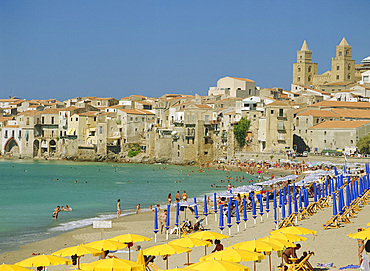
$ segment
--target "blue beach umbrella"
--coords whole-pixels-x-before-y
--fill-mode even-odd
[[[229,229],[229,235],[231,235],[231,226],[232,228],[231,219],[231,210],[232,200],[230,200],[228,204],[228,208],[227,219],[227,225]]]
[[[194,203],[194,209],[195,219],[198,219],[199,217],[198,212],[198,208],[196,207],[198,207],[196,202],[196,198],[194,196],[194,201],[195,205]]]
[[[215,221],[217,221],[217,211],[218,213],[217,206],[217,200],[216,193],[214,193],[214,209],[215,217]]]
[[[252,200],[252,216],[254,220],[254,224],[256,224],[256,216],[257,218],[256,212],[256,208],[255,199],[253,195]]]
[[[338,206],[337,204],[338,208],[337,213],[338,211],[341,215],[342,211],[341,213],[342,207],[341,202],[342,204],[341,197],[341,190],[339,190],[338,193]]]
[[[155,207],[155,211],[154,222],[154,231],[153,231],[155,235],[155,243],[156,241],[157,234],[159,230],[158,229],[158,211],[157,207]]]
[[[312,185],[314,185],[314,202],[317,202],[317,186],[316,182]]]
[[[207,197],[205,194],[204,199],[204,214],[206,218],[206,226],[208,223],[207,219],[208,215],[207,202]]]
[[[325,181],[324,183],[323,181],[321,189],[322,187],[321,191],[322,189],[322,198],[325,198]]]
[[[325,196],[327,197],[329,194],[328,193],[329,179],[327,178],[329,178],[327,174],[325,184]]]
[[[239,208],[237,201],[235,204],[236,208],[236,219],[235,223],[237,224],[237,230],[239,233],[239,225],[241,221],[240,219]]]
[[[274,224],[275,222],[277,228],[278,225],[278,215],[277,217],[278,213],[277,208],[274,208]]]
[[[286,195],[286,190],[287,189],[283,188],[283,203],[285,206],[287,202]]]
[[[219,209],[220,211],[219,227],[221,232],[221,235],[224,228],[225,228],[224,225],[223,209],[223,204],[221,204]]]
[[[263,198],[261,193],[260,195],[260,213],[259,213],[261,217],[261,221],[262,221],[264,212],[263,211]]]
[[[346,188],[346,206],[349,207],[350,205],[350,192],[349,183],[347,183]]]
[[[333,216],[336,216],[337,214],[337,210],[336,197],[334,192],[333,195]]]
[[[332,187],[333,182],[332,179],[329,179],[329,195],[331,195],[333,191],[331,190],[333,190]]]
[[[302,190],[300,190],[299,195],[299,211],[302,212],[303,211],[302,200]]]
[[[274,190],[273,206],[274,209],[278,208],[277,207],[277,201],[276,196],[277,198],[276,194],[276,190]]]
[[[288,215],[289,217],[292,213],[292,202],[290,189],[288,189]]]
[[[305,201],[305,208],[307,208],[309,204],[309,193],[308,189],[309,188],[305,189],[306,194]]]
[[[283,198],[282,193],[282,189],[280,189],[279,194],[279,207],[281,208],[283,204],[283,201],[282,196]]]
[[[248,219],[247,216],[246,201],[245,197],[244,199],[243,197],[243,220],[245,223],[245,230],[246,228],[246,224]]]
[[[179,202],[177,202],[176,205],[176,221],[175,224],[177,228],[179,225],[179,208],[180,210],[179,206]]]
[[[285,207],[285,202],[282,207],[282,219],[285,219],[285,215],[286,217],[285,212],[286,212]]]
[[[320,190],[321,192],[321,187],[320,183],[318,183],[317,188],[317,196],[319,201],[321,198],[321,194]]]
[[[268,219],[268,214],[270,210],[269,205],[269,193],[267,190],[266,197],[266,211],[267,217]]]
[[[167,208],[167,216],[165,230],[166,228],[166,240],[168,240],[168,231],[170,227],[170,206],[168,203]]]
[[[336,167],[334,167],[335,176],[339,175],[338,174],[338,172]]]
[[[344,194],[343,187],[340,191],[340,195],[341,205],[340,213],[342,214],[345,210]]]

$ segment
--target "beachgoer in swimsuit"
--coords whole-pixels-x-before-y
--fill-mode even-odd
[[[61,211],[60,206],[57,206],[54,211],[52,216],[54,219],[58,219],[58,215],[60,211]]]
[[[172,200],[172,196],[171,193],[169,193],[168,198],[168,204],[171,205]]]
[[[296,244],[296,247],[289,247],[285,249],[282,255],[282,256],[284,260],[287,264],[291,264],[293,262],[288,258],[297,258],[297,256],[296,252],[301,246],[300,244]]]
[[[214,243],[215,243],[216,246],[215,247],[213,251],[212,252],[212,253],[217,251],[221,251],[223,250],[223,246],[220,241],[221,240],[216,239]]]
[[[364,240],[358,239],[357,239],[358,243],[358,254],[360,265],[361,263],[362,255],[361,255],[364,249]],[[363,230],[363,228],[359,228],[358,231],[359,232]]]
[[[161,234],[163,233],[163,229],[167,219],[167,210],[163,210],[165,211],[159,216],[159,220],[161,225]]]
[[[140,205],[139,203],[136,207],[136,214],[138,214],[140,209]]]
[[[175,198],[176,202],[180,202],[180,194],[178,190],[175,196]]]
[[[187,194],[185,190],[182,195],[182,197],[183,201],[187,201]]]
[[[120,200],[120,199],[118,199],[117,202],[117,217],[118,219],[121,213]]]

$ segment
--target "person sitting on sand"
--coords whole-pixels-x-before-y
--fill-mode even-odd
[[[286,263],[290,264],[293,262],[288,258],[297,258],[297,256],[296,251],[300,249],[301,245],[300,244],[296,244],[296,247],[289,247],[285,249],[282,255],[283,258]]]

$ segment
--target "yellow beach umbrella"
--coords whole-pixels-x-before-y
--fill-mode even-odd
[[[366,239],[370,239],[370,228],[359,232],[358,232],[346,235],[354,239],[360,239],[364,240]]]
[[[168,269],[168,255],[178,254],[192,251],[191,249],[181,246],[174,245],[168,244],[161,244],[163,245],[159,245],[148,248],[143,251],[143,254],[146,255],[152,255],[159,256],[157,255],[167,256],[166,259],[166,269]]]
[[[67,259],[61,257],[50,255],[36,255],[38,256],[31,257],[22,261],[16,263],[15,265],[16,265],[24,267],[29,267],[48,266],[60,265],[64,264],[66,265],[71,264],[71,261]]]
[[[366,225],[369,226],[370,226],[370,222]]]
[[[108,258],[110,259],[105,259],[96,261],[88,264],[82,264],[81,270],[93,271],[144,271],[143,266],[132,261],[115,258]]]
[[[205,261],[193,264],[189,267],[185,268],[185,270],[189,270],[189,269],[193,270],[212,271],[249,271],[251,270],[247,267],[240,264],[228,261],[216,260],[208,260],[210,261]]]
[[[276,245],[281,246],[281,247],[283,251],[284,247],[295,247],[297,246],[293,243],[286,240],[280,239],[273,236],[268,236],[270,237],[265,237],[260,239],[260,240],[270,242],[268,243],[272,243]]]
[[[198,231],[200,232],[193,233],[188,235],[188,237],[192,238],[196,238],[204,240],[222,239],[229,238],[229,236],[221,234],[216,232],[206,231]]]
[[[187,269],[183,268],[172,268],[174,269],[169,269],[166,271],[191,271],[195,269],[185,268]]]
[[[107,239],[127,244],[128,245],[129,245],[131,242],[132,244],[138,242],[146,241],[150,241],[151,239],[151,238],[136,234],[123,234],[125,235],[121,235],[111,238]],[[130,249],[131,246],[129,246],[128,247],[129,251],[129,260],[131,260]]]
[[[278,231],[279,232],[298,235],[303,235],[310,234],[314,235],[318,232],[317,231],[301,227],[295,226],[292,226],[288,227],[282,228],[276,231]]]
[[[233,262],[250,261],[258,261],[266,258],[263,254],[251,251],[238,249],[230,248],[224,250],[213,253],[206,256],[201,257],[199,261],[202,262],[202,261],[206,261],[214,259],[217,260],[221,260]]]
[[[0,271],[31,271],[31,269],[25,268],[17,265],[13,265],[5,264],[4,263],[0,265]]]
[[[272,243],[265,241],[257,240],[253,240],[251,241],[246,241],[235,244],[231,247],[235,248],[252,251],[257,252],[262,252],[269,253],[272,251],[277,251],[281,250],[281,246],[276,245]],[[269,259],[270,271],[271,269],[271,257],[270,255]],[[254,270],[256,269],[255,262],[254,264]]]
[[[95,256],[101,255],[102,251],[91,247],[86,246],[82,244],[81,245],[65,248],[60,250],[53,253],[51,255],[63,257],[75,255],[78,257],[78,269],[80,266],[80,257],[87,254],[92,254]]]
[[[127,245],[126,244],[111,240],[107,240],[101,240],[92,242],[85,244],[86,246],[91,247],[96,249],[105,251],[108,250],[114,250],[121,249],[127,247]]]
[[[180,238],[169,242],[168,244],[170,244],[182,246],[188,248],[203,246],[205,246],[205,248],[211,246],[211,242],[204,240],[196,238],[184,237],[185,238]],[[187,252],[188,265],[190,263],[190,259],[189,252]]]
[[[276,238],[289,241],[290,242],[294,242],[303,241],[308,240],[306,239],[308,238],[297,235],[290,234],[286,233],[282,233],[273,231],[273,232],[270,233],[270,237],[275,238]]]

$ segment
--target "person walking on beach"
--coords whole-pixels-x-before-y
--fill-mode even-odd
[[[120,199],[118,199],[117,202],[117,217],[118,219],[121,213],[120,200]]]
[[[159,220],[161,225],[161,234],[163,233],[163,229],[167,219],[167,210],[163,210],[165,211],[159,216]]]

